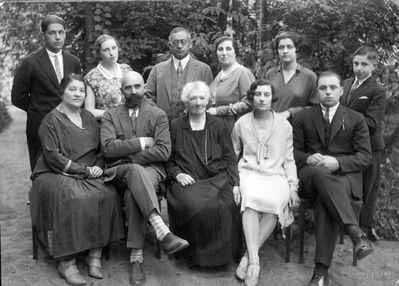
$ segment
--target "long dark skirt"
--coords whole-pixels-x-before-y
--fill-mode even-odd
[[[187,240],[190,244],[189,248],[177,255],[177,257],[184,257],[188,259],[195,265],[212,267],[226,265],[239,256],[241,227],[238,207],[234,204],[234,197],[232,191],[232,185],[227,179],[225,173],[220,174],[207,180],[196,180],[194,185],[183,187],[178,183],[174,183],[167,194],[171,225],[174,232],[179,236]]]
[[[32,187],[29,193],[32,224],[36,229],[40,240],[48,250],[51,255],[56,258],[76,254],[82,251],[105,246],[114,241],[125,237],[120,199],[114,188],[109,184],[105,184],[103,178],[81,180],[59,174],[50,173],[46,173],[38,176],[34,179]]]

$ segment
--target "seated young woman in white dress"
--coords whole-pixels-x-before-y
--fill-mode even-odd
[[[293,223],[293,217],[291,208],[299,205],[299,198],[297,194],[297,172],[293,154],[293,141],[292,128],[289,122],[271,109],[272,98],[274,89],[270,81],[262,79],[253,82],[246,96],[253,104],[253,111],[241,117],[235,124],[232,134],[233,145],[238,159],[238,167],[240,179],[240,190],[242,198],[241,207],[243,226],[247,247],[247,251],[242,258],[236,272],[238,278],[245,281],[246,285],[257,285],[260,268],[258,250],[273,231],[278,220],[283,227]]]

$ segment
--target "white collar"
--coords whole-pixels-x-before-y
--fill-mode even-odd
[[[134,111],[136,115],[136,117],[138,117],[139,111],[139,107],[135,107],[137,108],[132,109],[134,108],[128,108],[129,116],[131,117]]]
[[[62,56],[62,48],[59,52],[55,53],[51,51],[46,48],[46,50],[48,54],[50,57],[53,57],[58,56],[56,57]]]
[[[102,75],[107,79],[112,79],[116,78],[121,79],[123,75],[119,64],[117,64],[117,66],[115,74],[111,72],[101,65],[101,63],[100,62],[97,66],[97,67]]]
[[[367,77],[361,80],[356,77],[355,76],[355,81],[354,81],[355,83],[357,79],[358,81],[358,85],[357,87],[361,86],[366,80],[372,76],[372,73],[370,73]]]
[[[190,58],[190,57],[188,54],[186,57],[180,60],[176,59],[173,55],[172,57],[173,63],[175,67],[176,70],[178,66],[178,64],[179,60],[180,61],[183,69],[184,70]]]

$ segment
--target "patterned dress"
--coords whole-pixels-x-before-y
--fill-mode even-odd
[[[91,70],[85,77],[86,82],[92,89],[94,93],[95,97],[95,108],[102,110],[108,110],[109,108],[117,106],[124,103],[124,97],[120,91],[121,85],[121,80],[124,74],[133,69],[130,66],[125,64],[118,64],[116,74],[114,75],[107,70],[100,64]]]

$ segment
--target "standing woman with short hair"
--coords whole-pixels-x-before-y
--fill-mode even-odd
[[[284,32],[277,35],[275,39],[275,48],[278,54],[280,61],[280,65],[272,68],[266,73],[266,79],[271,81],[276,91],[274,95],[277,101],[272,106],[275,111],[282,114],[287,119],[291,120],[293,116],[307,106],[317,104],[316,85],[317,76],[314,72],[298,63],[297,59],[300,43],[300,38],[298,34],[291,32]]]
[[[96,67],[89,71],[85,78],[87,85],[87,94],[84,105],[85,109],[91,112],[96,118],[100,118],[106,110],[124,103],[124,98],[120,90],[121,86],[121,80],[124,74],[133,69],[127,64],[118,64],[119,50],[119,46],[116,39],[109,35],[101,35],[96,40],[94,44],[95,52],[96,56],[101,59],[99,64]]]

